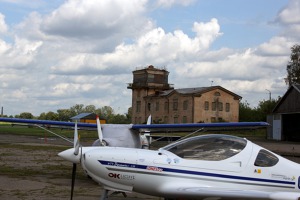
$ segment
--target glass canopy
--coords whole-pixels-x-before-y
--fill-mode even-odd
[[[243,150],[247,144],[247,140],[238,137],[226,135],[216,134],[211,135],[207,135],[192,137],[166,146],[162,149],[169,151],[177,155],[182,158],[187,159],[199,160],[214,161],[218,161],[226,159],[231,157],[237,154]]]

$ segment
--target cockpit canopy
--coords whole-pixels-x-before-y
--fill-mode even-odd
[[[217,161],[224,160],[233,156],[237,154],[243,150],[247,144],[247,140],[237,137],[228,135],[216,134],[211,135],[206,135],[193,137],[180,141],[176,143],[165,146],[163,149],[171,152],[182,158],[187,159],[200,160],[213,161]]]

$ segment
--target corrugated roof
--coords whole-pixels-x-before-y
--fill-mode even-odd
[[[76,120],[85,118],[91,115],[95,116],[94,115],[96,114],[92,113],[81,113],[71,118],[72,120]]]
[[[290,92],[293,90],[291,89],[294,89],[300,93],[300,84],[294,84],[292,85],[291,85],[283,96],[279,101],[274,108],[272,112],[274,113],[280,106],[285,100]]]
[[[299,94],[300,92],[300,84],[295,84],[294,87],[297,91],[298,89]]]

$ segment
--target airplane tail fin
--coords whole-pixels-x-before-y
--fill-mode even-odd
[[[103,140],[103,135],[100,123],[100,120],[98,114],[96,118],[97,126],[98,136],[100,143],[101,145]]]
[[[150,131],[145,131],[144,135],[141,135],[142,144],[142,148],[144,149],[148,149],[152,141],[152,138],[150,134]],[[147,120],[147,125],[151,125],[152,120],[152,116],[150,114]]]

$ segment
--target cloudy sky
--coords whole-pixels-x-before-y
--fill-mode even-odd
[[[37,115],[41,113],[70,107],[76,104],[93,105],[97,107],[110,106],[118,113],[126,113],[131,104],[131,90],[127,90],[127,83],[132,83],[132,70],[150,65],[160,68],[165,67],[170,72],[169,81],[177,88],[197,87],[219,85],[243,97],[243,102],[247,101],[253,107],[257,106],[258,102],[269,98],[269,90],[274,98],[283,95],[287,89],[284,79],[286,75],[286,66],[289,59],[291,46],[300,43],[300,2],[296,0],[155,0],[33,0],[0,0],[0,106],[4,106],[4,114],[11,115],[27,112]]]

